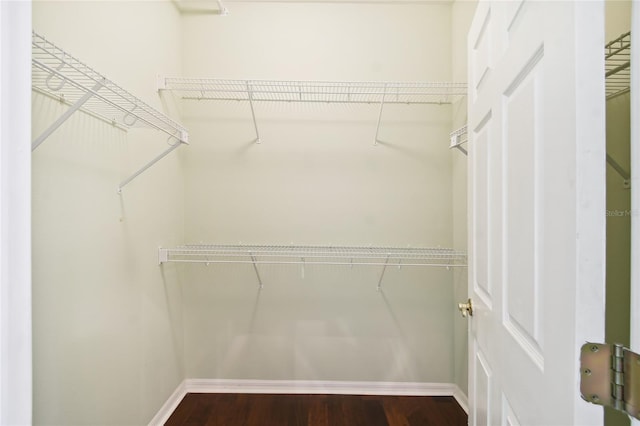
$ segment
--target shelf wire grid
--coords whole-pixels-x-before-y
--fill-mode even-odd
[[[606,89],[606,99],[610,99],[620,95],[626,93],[630,90],[630,67],[631,45],[631,33],[627,32],[605,45],[605,67]]]
[[[164,89],[176,92],[184,99],[195,100],[258,101],[283,102],[352,103],[370,104],[374,103],[397,104],[449,104],[466,95],[467,89],[466,83],[433,82],[349,82],[238,80],[209,79],[164,78]]]
[[[256,264],[358,265],[383,266],[442,266],[447,267],[466,266],[467,259],[466,252],[445,248],[415,248],[381,247],[311,246],[275,245],[185,245],[176,248],[160,249],[161,263],[167,262],[188,263],[233,263]]]
[[[465,125],[450,133],[450,139],[451,141],[450,148],[455,148],[469,141],[468,140],[467,125]]]
[[[156,129],[181,142],[187,142],[187,132],[185,128],[147,104],[44,37],[32,32],[32,86],[35,91],[71,105],[90,92],[91,96],[80,109],[124,129],[135,127],[144,127]]]

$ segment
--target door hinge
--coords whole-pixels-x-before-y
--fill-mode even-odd
[[[580,363],[581,367],[581,378],[580,389],[582,398],[591,403],[611,407],[624,412],[636,419],[640,419],[640,356],[621,345],[615,344],[586,343],[581,349]]]

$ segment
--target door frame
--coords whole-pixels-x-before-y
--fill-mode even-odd
[[[631,222],[632,233],[631,252],[631,279],[630,340],[631,349],[640,353],[640,208],[640,147],[638,143],[640,136],[640,121],[636,118],[640,112],[640,55],[636,55],[634,50],[632,50],[631,61],[631,141],[630,145],[631,165],[631,205],[632,209]],[[637,46],[640,47],[640,31],[634,31],[640,28],[640,3],[633,1],[632,6],[631,41],[632,49]]]
[[[10,1],[0,0],[0,424],[28,425],[32,423],[32,361],[31,298],[31,47],[32,18],[30,1]]]
[[[631,90],[630,94],[631,102],[630,108],[631,128],[630,146],[631,166],[631,269],[630,334],[630,349],[640,354],[640,143],[640,121],[637,117],[640,112],[640,55],[636,54],[635,47],[640,48],[640,3],[635,0],[632,3],[631,42],[632,49],[631,53],[631,79],[630,84]],[[640,426],[640,420],[632,419],[632,425]]]

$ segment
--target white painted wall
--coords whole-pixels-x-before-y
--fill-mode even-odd
[[[385,106],[378,147],[374,145],[378,105],[256,104],[256,112],[263,142],[257,146],[248,104],[237,103],[184,102],[184,123],[191,130],[192,144],[186,152],[186,242],[424,246],[452,247],[451,155],[448,149],[448,134],[451,129],[451,106]],[[452,272],[441,269],[387,269],[381,294],[375,291],[381,268],[306,267],[303,279],[298,266],[261,267],[264,289],[259,293],[252,265],[207,267],[193,264],[184,268],[188,284],[184,289],[186,374],[188,378],[337,380],[453,382]],[[451,5],[319,3],[229,4],[230,16],[184,15],[183,28],[184,76],[197,77],[311,80],[348,80],[451,81]]]
[[[0,425],[31,425],[32,399],[32,379],[31,280],[31,204],[29,195],[31,182],[30,123],[31,108],[29,95],[31,84],[30,64],[31,4],[27,2],[16,2],[0,1],[0,8]]]
[[[80,112],[74,115],[33,153],[33,293],[34,337],[34,423],[74,425],[105,424],[146,424],[184,378],[181,279],[175,268],[157,266],[156,250],[159,245],[174,245],[183,242],[184,207],[182,174],[179,153],[173,153],[124,188],[122,195],[115,193],[119,182],[166,148],[166,136],[151,130],[133,130],[127,133]],[[160,72],[180,74],[180,17],[171,2],[34,2],[33,29],[161,111],[164,107],[155,90],[155,76]],[[63,106],[48,98],[33,94],[33,136],[37,135],[64,110]]]

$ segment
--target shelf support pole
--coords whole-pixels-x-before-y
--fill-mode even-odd
[[[450,148],[455,148],[462,152],[464,155],[468,155],[468,153],[466,149],[462,147],[462,144],[466,142],[467,141],[461,141],[461,136],[463,135],[452,135],[451,138]]]
[[[219,15],[223,16],[227,16],[229,13],[228,9],[225,7],[221,0],[216,0],[219,10]]]
[[[98,90],[104,86],[104,82],[101,81],[95,84],[92,89],[86,93],[72,105],[52,124],[37,138],[32,143],[32,152],[41,144],[76,111],[94,95]]]
[[[260,276],[259,271],[257,267],[256,260],[255,256],[251,253],[250,252],[250,256],[252,261],[253,267],[257,277],[259,285],[259,288],[262,289],[263,287],[263,283]]]
[[[377,287],[377,291],[381,291],[381,286],[384,275],[388,264],[389,258],[390,256],[387,254],[383,268]]]
[[[255,114],[253,100],[253,93],[250,87],[249,82],[246,83],[247,88],[248,98],[250,105],[251,112],[253,120],[253,123],[256,135],[256,143],[260,144],[261,143],[261,139],[260,137]]]
[[[625,170],[612,156],[607,153],[606,156],[607,163],[623,178],[623,188],[627,189],[630,188],[630,181],[631,177],[630,173]]]
[[[383,113],[383,109],[385,101],[386,93],[387,86],[385,85],[384,87],[382,99],[380,103],[380,106],[378,119],[375,138],[374,141],[374,145],[377,145],[379,140],[378,138],[381,122],[382,115]]]
[[[126,179],[120,183],[117,192],[121,193],[122,188],[128,184],[133,180],[152,166],[173,151],[179,147],[185,142],[180,140],[177,141],[167,149],[157,156],[152,160],[142,167],[136,172]]]

